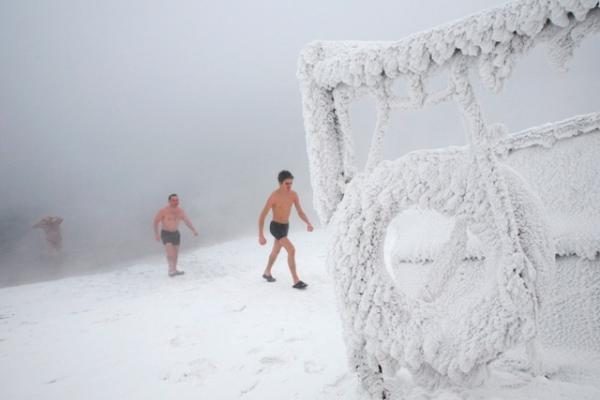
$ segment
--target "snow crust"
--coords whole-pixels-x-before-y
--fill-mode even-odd
[[[136,399],[153,400],[175,399],[190,400],[338,399],[357,400],[355,379],[347,372],[344,362],[345,352],[330,278],[325,271],[325,232],[291,233],[298,252],[298,267],[303,279],[310,283],[309,290],[302,292],[293,289],[285,258],[278,259],[273,272],[278,281],[268,284],[261,276],[269,251],[259,246],[254,236],[189,251],[191,240],[182,232],[187,251],[180,255],[179,265],[187,274],[174,278],[168,278],[166,262],[162,256],[130,262],[109,272],[0,289],[0,398],[4,400],[76,400]]]
[[[332,236],[328,263],[333,274],[351,367],[373,398],[388,398],[390,377],[405,370],[425,392],[436,388],[482,384],[490,362],[512,363],[510,353],[519,347],[525,355],[522,366],[534,376],[543,372],[538,349],[541,344],[600,350],[600,322],[594,313],[600,305],[599,224],[600,187],[595,160],[600,149],[598,112],[508,135],[506,127],[485,122],[470,81],[472,69],[477,69],[479,79],[492,90],[500,90],[519,56],[537,44],[549,40],[551,59],[562,69],[584,35],[600,30],[599,1],[555,0],[521,0],[394,42],[313,42],[301,52],[298,69],[315,206],[322,222],[331,226]],[[382,160],[383,139],[393,110],[416,108],[450,100],[457,102],[465,122],[467,146],[413,152],[394,161]],[[448,236],[434,253],[429,244],[419,248],[410,245],[406,261],[432,260],[418,291],[409,295],[401,290],[396,280],[407,276],[387,273],[386,261],[398,256],[392,249],[386,257],[385,241],[395,217],[413,208],[429,210],[454,221]],[[365,171],[356,170],[348,106],[364,94],[376,100],[377,120]],[[427,91],[427,78],[440,71],[448,76],[447,88],[432,94]],[[402,97],[393,92],[394,80],[404,80],[409,93]],[[580,267],[584,279],[556,281]],[[580,328],[575,338],[569,338],[567,331]]]

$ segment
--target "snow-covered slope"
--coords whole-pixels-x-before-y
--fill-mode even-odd
[[[356,400],[361,398],[356,381],[348,370],[338,314],[336,310],[331,278],[325,270],[324,254],[328,235],[324,230],[311,233],[292,233],[298,252],[298,264],[301,277],[310,284],[306,292],[292,289],[284,258],[278,260],[274,272],[279,281],[269,284],[259,278],[269,249],[257,246],[255,238],[243,239],[193,251],[184,255],[181,264],[187,275],[172,279],[166,278],[166,267],[161,259],[136,264],[119,271],[0,289],[0,398],[13,400],[30,399],[223,399],[299,400],[334,399]],[[527,374],[501,364],[492,367],[492,377],[484,387],[452,392],[440,391],[433,398],[600,399],[600,357],[591,351],[568,355],[555,350],[542,355],[553,368],[553,376],[531,380]],[[399,374],[394,398],[418,398],[420,392]]]
[[[352,398],[354,381],[347,372],[342,338],[330,281],[324,270],[323,251],[324,232],[297,235],[299,275],[309,284],[308,290],[301,292],[291,288],[291,280],[282,254],[273,271],[278,281],[270,284],[260,279],[269,250],[258,245],[255,238],[240,240],[198,250],[184,255],[180,262],[187,275],[169,279],[162,259],[129,267],[119,271],[9,288],[0,290],[0,399],[7,399],[223,399],[309,399]]]
[[[243,239],[193,251],[184,255],[180,263],[187,275],[173,279],[168,278],[162,260],[136,264],[119,271],[0,289],[0,399],[172,399],[296,399],[300,400],[333,399],[355,400],[365,398],[348,369],[331,279],[325,270],[324,254],[328,235],[323,230],[312,233],[294,233],[301,277],[310,284],[306,291],[292,290],[284,258],[278,260],[274,270],[278,282],[270,284],[259,278],[269,249],[257,246],[255,238]],[[492,368],[492,375],[484,387],[451,392],[441,391],[433,396],[439,399],[479,398],[516,399],[600,399],[600,356],[594,352],[562,353],[555,349],[542,353],[546,363],[552,366],[553,376],[533,379],[512,366],[499,364]],[[394,398],[419,398],[421,392],[399,374]]]

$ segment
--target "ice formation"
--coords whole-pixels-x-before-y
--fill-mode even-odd
[[[336,285],[351,367],[374,398],[386,397],[385,377],[405,367],[421,385],[479,383],[487,365],[518,345],[526,345],[533,370],[536,366],[535,349],[539,343],[600,347],[600,316],[587,314],[600,307],[599,236],[591,229],[586,233],[576,222],[574,231],[556,235],[552,222],[576,217],[598,227],[600,187],[592,156],[587,156],[583,174],[551,173],[560,167],[544,168],[550,161],[568,164],[574,153],[552,152],[563,143],[587,141],[583,154],[599,150],[599,113],[591,114],[509,135],[501,125],[487,125],[471,86],[469,71],[476,68],[481,81],[492,90],[500,90],[518,57],[540,42],[549,42],[551,59],[562,69],[584,35],[600,30],[600,8],[597,0],[521,0],[394,42],[313,42],[302,51],[298,68],[315,206],[322,222],[331,226],[332,236],[329,263]],[[390,220],[411,206],[434,210],[457,221],[434,262],[427,282],[417,299],[405,295],[384,270],[383,245]],[[413,109],[448,100],[457,102],[465,120],[467,147],[413,152],[395,161],[382,160],[383,140],[392,110]],[[377,120],[365,171],[359,172],[355,166],[349,114],[350,103],[363,94],[376,98]],[[588,273],[587,292],[577,297],[569,284],[557,283],[556,277],[581,266]],[[428,78],[439,72],[448,75],[448,88],[431,94],[427,89]],[[580,338],[574,341],[564,335],[579,322],[566,315],[584,300],[588,295],[586,307],[579,310]],[[470,260],[467,253],[467,233],[479,238],[480,254]],[[398,80],[405,82],[409,92],[404,98],[394,93],[393,84]]]

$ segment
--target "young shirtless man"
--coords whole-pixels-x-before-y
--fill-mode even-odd
[[[169,269],[167,274],[171,277],[184,274],[184,271],[177,270],[178,253],[180,242],[180,233],[178,230],[179,222],[183,221],[188,228],[193,232],[194,236],[198,236],[198,233],[185,213],[179,206],[179,200],[177,194],[171,194],[168,198],[168,205],[160,210],[159,210],[154,219],[154,224],[153,224],[156,242],[162,240],[165,247]],[[158,230],[159,224],[163,225],[159,236]]]
[[[263,278],[269,282],[275,281],[271,273],[273,265],[282,247],[287,251],[288,257],[288,264],[293,280],[293,288],[300,289],[306,288],[307,284],[300,280],[297,274],[295,259],[295,248],[287,236],[289,228],[289,219],[291,212],[292,205],[294,205],[300,218],[307,224],[307,231],[312,232],[313,228],[302,208],[297,193],[291,190],[294,176],[288,171],[285,170],[280,172],[278,176],[279,188],[272,193],[268,199],[259,217],[259,245],[266,245],[266,240],[263,233],[265,218],[271,209],[272,211],[272,220],[270,224],[270,231],[275,239],[271,253],[269,256],[268,263],[263,275]]]

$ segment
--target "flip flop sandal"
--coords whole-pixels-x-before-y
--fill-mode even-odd
[[[308,285],[302,281],[298,281],[297,283],[292,286],[293,288],[300,289],[305,289]]]

